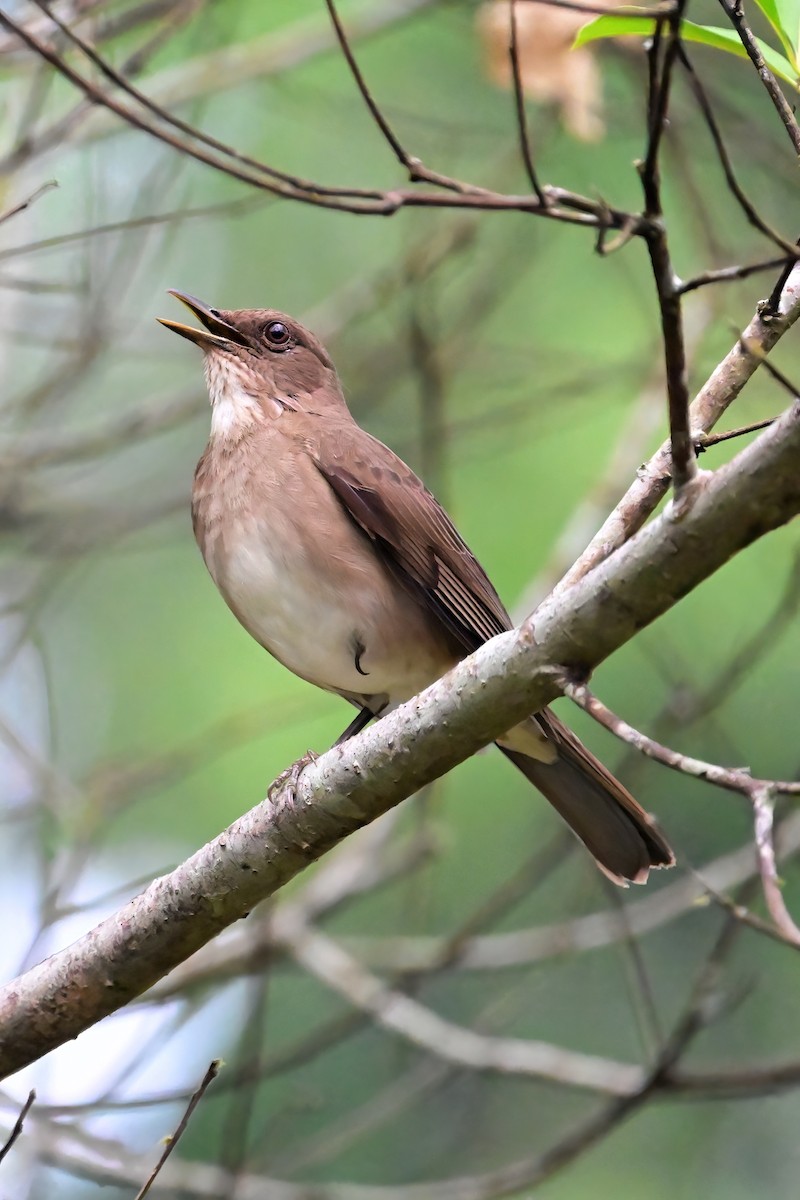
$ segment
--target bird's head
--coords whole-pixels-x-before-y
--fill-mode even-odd
[[[185,305],[204,326],[198,328],[170,319],[158,318],[161,324],[196,344],[203,350],[206,379],[213,412],[211,431],[229,435],[245,430],[257,421],[278,416],[287,409],[312,413],[346,415],[347,411],[336,369],[325,348],[313,334],[288,315],[275,310],[222,310],[211,307],[191,295],[173,289],[169,292]]]

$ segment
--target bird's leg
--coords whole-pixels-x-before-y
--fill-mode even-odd
[[[271,801],[286,784],[290,782],[292,794],[296,796],[296,787],[300,776],[305,767],[316,760],[320,756],[312,750],[308,750],[305,754],[277,777],[268,790],[268,797]],[[374,712],[365,706],[360,708],[359,712],[333,744],[335,748],[360,732],[368,725],[370,721],[379,716],[388,705],[384,704],[378,711]]]
[[[339,746],[362,731],[377,714],[373,713],[370,709],[364,706],[359,711],[355,718],[351,721],[342,733],[332,745]]]
[[[359,733],[368,725],[371,720],[379,718],[389,706],[389,701],[385,700],[383,704],[375,711],[365,706],[362,707],[357,715],[346,728],[334,743],[334,746],[339,746],[351,738]]]

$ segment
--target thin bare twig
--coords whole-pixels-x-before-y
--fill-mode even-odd
[[[0,214],[0,225],[27,209],[41,197],[48,192],[58,187],[58,182],[55,180],[51,180],[44,183],[37,188],[23,200],[12,206]]]
[[[786,253],[790,261],[797,259],[797,250],[795,245],[775,230],[764,220],[739,183],[712,108],[704,87],[689,58],[684,46],[680,44],[678,50],[678,58],[687,75],[691,89],[709,132],[728,187],[748,221],[751,225]]]
[[[143,1200],[150,1190],[157,1177],[186,1129],[189,1121],[195,1109],[210,1085],[217,1076],[221,1066],[220,1060],[212,1060],[198,1088],[193,1094],[185,1111],[174,1132],[168,1138],[163,1152],[151,1173],[137,1194],[134,1200]]]
[[[666,126],[673,70],[680,51],[680,24],[686,0],[680,0],[671,17],[657,20],[654,35],[648,49],[648,141],[644,159],[638,166],[645,202],[645,215],[651,221],[646,240],[660,311],[668,405],[671,451],[671,472],[676,505],[681,504],[687,488],[698,478],[697,461],[690,429],[688,381],[681,301],[677,278],[671,262],[667,230],[663,217],[660,176],[659,151]]]
[[[722,443],[766,428],[773,424],[776,418],[771,417],[729,430],[714,434],[703,434],[696,440],[695,447],[698,454],[702,453],[714,446]]]
[[[271,201],[264,196],[248,196],[241,199],[191,208],[184,208],[111,222],[52,236],[35,241],[0,249],[0,262],[58,248],[75,243],[85,243],[94,238],[124,232],[146,229],[165,224],[178,224],[195,219],[224,215],[243,215]]]
[[[519,51],[516,0],[510,0],[509,12],[510,22],[510,43],[509,48],[515,105],[517,127],[520,150],[531,186],[543,207],[547,207],[548,199],[539,181],[534,162],[521,71]]]
[[[683,296],[703,287],[715,284],[745,279],[764,271],[771,270],[785,263],[787,275],[800,253],[798,249],[796,256],[790,259],[775,257],[755,263],[727,267],[702,272],[680,283],[677,289],[679,295]]]
[[[703,1028],[707,1027],[720,1017],[726,1008],[724,998],[719,991],[719,982],[723,963],[730,953],[743,928],[731,913],[727,915],[721,929],[699,973],[693,983],[689,999],[684,1011],[662,1049],[660,1060],[653,1073],[659,1087],[664,1086],[679,1063],[689,1045]]]
[[[792,397],[796,399],[800,395],[800,391],[783,372],[772,363],[768,361],[764,361],[763,365],[766,372],[777,383]]]
[[[6,1141],[0,1149],[0,1164],[2,1162],[20,1136],[23,1130],[25,1119],[36,1099],[36,1092],[33,1088],[29,1093],[21,1109],[13,1127]]]
[[[788,940],[778,927],[772,922],[760,917],[749,909],[738,896],[736,898],[722,893],[714,888],[703,878],[701,873],[697,872],[697,878],[704,888],[706,894],[716,904],[727,911],[739,922],[759,933],[782,945],[798,948],[793,938]]]
[[[364,102],[375,123],[400,164],[408,170],[410,177],[414,179],[414,167],[415,161],[406,151],[392,129],[387,119],[374,99],[359,66],[351,47],[338,13],[334,0],[324,0],[341,50]]]
[[[721,6],[739,37],[742,44],[769,96],[791,141],[796,153],[800,155],[800,126],[773,73],[766,63],[757,41],[745,17],[743,0],[720,0]]]

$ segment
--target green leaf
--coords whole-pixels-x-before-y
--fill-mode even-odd
[[[577,48],[591,41],[624,35],[649,36],[653,33],[655,22],[651,17],[613,16],[601,16],[589,21],[579,29],[572,47]]]
[[[789,59],[796,68],[797,60],[798,41],[800,37],[800,0],[755,0],[759,7],[780,39]]]
[[[603,16],[584,25],[579,31],[574,43],[575,48],[592,41],[616,36],[629,35],[647,37],[652,35],[656,23],[652,18]],[[734,30],[703,26],[690,21],[682,21],[680,27],[681,35],[685,41],[700,43],[744,58],[748,56]],[[783,55],[756,39],[766,63],[775,74],[799,91],[798,72],[794,65]]]

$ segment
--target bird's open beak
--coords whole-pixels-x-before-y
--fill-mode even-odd
[[[208,349],[213,347],[226,348],[232,343],[239,345],[248,345],[248,340],[241,332],[223,319],[218,311],[208,306],[195,297],[175,289],[169,289],[169,293],[180,301],[201,321],[205,328],[199,329],[170,319],[156,318],[161,324],[198,345],[203,349]]]

